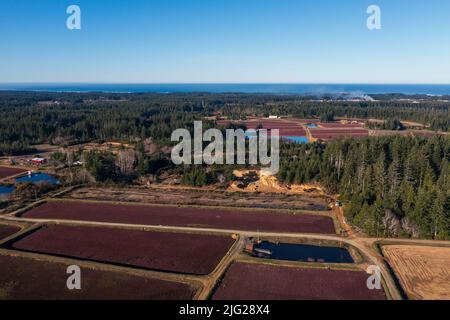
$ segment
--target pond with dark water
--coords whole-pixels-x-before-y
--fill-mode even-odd
[[[30,175],[25,175],[14,180],[17,183],[30,182],[34,184],[40,184],[45,183],[49,184],[53,186],[60,184],[59,180],[52,176],[45,173],[41,173],[37,172],[39,173],[33,173]],[[15,187],[13,186],[0,185],[0,195],[4,197],[9,195],[14,191]]]
[[[314,262],[341,263],[353,263],[354,261],[349,251],[345,248],[335,247],[319,246],[303,244],[279,243],[275,243],[264,241],[254,246],[255,253],[261,252],[260,257],[264,258],[273,259],[293,261]]]

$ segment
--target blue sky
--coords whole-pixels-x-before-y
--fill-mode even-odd
[[[299,83],[450,83],[450,1],[444,0],[182,0],[0,0],[0,82],[103,82],[134,83],[238,83],[242,82]],[[372,4],[380,5],[382,12],[382,30],[371,31],[366,28],[366,8]],[[73,3],[79,5],[82,12],[82,29],[71,31],[66,28],[66,8]]]

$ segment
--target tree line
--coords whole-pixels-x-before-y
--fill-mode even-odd
[[[67,145],[97,140],[118,140],[135,143],[151,136],[157,143],[168,144],[172,131],[177,128],[190,128],[194,120],[200,120],[208,116],[219,116],[234,119],[241,119],[251,115],[267,116],[272,114],[302,118],[315,118],[329,121],[337,117],[346,117],[366,119],[373,118],[385,120],[394,119],[414,121],[428,125],[432,130],[450,131],[450,103],[437,100],[423,99],[418,103],[400,100],[358,101],[360,102],[332,100],[310,100],[315,97],[289,95],[285,96],[245,94],[208,94],[204,93],[172,94],[136,93],[132,94],[106,93],[68,93],[0,92],[0,155],[13,155],[32,151],[34,144],[47,143],[59,145]]]
[[[338,193],[345,204],[345,213],[347,220],[373,236],[408,236],[435,239],[450,239],[450,136],[435,136],[428,139],[413,137],[397,137],[375,137],[334,141],[323,144],[311,144],[305,145],[287,144],[281,150],[281,166],[277,177],[282,181],[288,183],[300,183],[316,181],[324,185],[330,193]]]

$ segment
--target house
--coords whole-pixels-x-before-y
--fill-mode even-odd
[[[31,159],[31,161],[33,164],[42,165],[46,163],[47,163],[47,159],[43,158],[36,157],[36,158]]]

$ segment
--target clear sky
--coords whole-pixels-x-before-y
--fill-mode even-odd
[[[229,83],[251,82],[290,83],[450,83],[450,0],[160,0],[0,0],[0,82],[102,82],[133,83],[206,83],[210,82]],[[71,30],[66,29],[66,8],[72,4],[80,5],[82,15],[82,30]],[[371,31],[366,28],[367,7],[372,4],[380,5],[382,12],[382,30]]]

